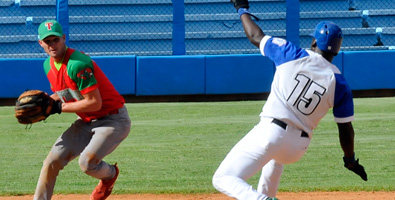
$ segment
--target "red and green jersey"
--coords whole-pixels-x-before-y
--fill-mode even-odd
[[[90,92],[98,87],[102,100],[102,106],[101,110],[94,112],[76,113],[86,122],[90,122],[91,120],[103,117],[110,113],[111,113],[122,107],[125,102],[123,97],[119,94],[105,75],[95,62],[88,56],[80,52],[70,48],[69,47],[59,69],[55,65],[55,63],[52,57],[47,58],[44,63],[44,70],[50,83],[52,91],[57,93],[63,102],[74,102],[83,99],[83,95]]]

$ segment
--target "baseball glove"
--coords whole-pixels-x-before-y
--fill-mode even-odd
[[[57,102],[46,93],[42,91],[38,90],[29,90],[22,93],[19,97],[16,102],[15,111],[15,116],[20,124],[32,124],[44,120],[51,114],[56,113],[54,112],[60,113],[59,108],[61,108],[61,103]]]

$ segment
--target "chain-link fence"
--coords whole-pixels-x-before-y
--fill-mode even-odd
[[[333,21],[341,27],[345,36],[344,37],[342,51],[361,50],[381,50],[392,49],[395,44],[395,5],[394,0],[330,0],[316,1],[302,0],[300,6],[300,43],[302,47],[308,47],[311,42],[311,38],[307,33],[311,33],[314,27],[319,21],[326,20]]]
[[[185,55],[233,54],[259,53],[258,49],[248,42],[243,31],[243,27],[233,6],[228,0],[184,0],[183,8],[175,8],[172,0],[68,0],[69,20],[69,46],[85,52],[90,55],[173,55],[175,45],[181,45],[185,50]],[[300,0],[299,42],[301,47],[308,48],[311,42],[310,34],[319,21],[328,20],[333,21],[341,26],[345,35],[342,51],[367,50],[381,50],[394,49],[395,43],[395,5],[393,0]],[[0,0],[0,58],[41,58],[47,56],[37,42],[37,29],[40,23],[48,19],[56,19],[56,0]],[[262,19],[256,22],[267,35],[286,38],[286,16],[287,8],[285,0],[250,0],[250,12]],[[180,42],[174,42],[175,34],[175,27],[181,27],[183,32]],[[174,20],[175,12],[181,13],[176,9],[181,9],[182,17]]]

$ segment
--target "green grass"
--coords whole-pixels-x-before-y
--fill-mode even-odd
[[[221,161],[236,142],[248,132],[259,120],[259,113],[265,101],[242,101],[240,102],[178,103],[142,103],[126,104],[132,120],[132,127],[130,135],[114,152],[104,159],[110,163],[118,162],[121,171],[114,193],[216,193],[211,184],[211,177]],[[355,99],[355,120],[353,124],[356,132],[355,143],[356,156],[365,167],[370,181],[365,182],[343,167],[341,150],[338,139],[337,128],[331,112],[323,119],[315,132],[309,150],[299,162],[286,166],[281,180],[280,191],[365,191],[395,190],[395,132],[395,98],[368,98],[364,99]],[[0,107],[1,132],[0,143],[0,163],[2,170],[0,178],[0,195],[10,195],[33,194],[42,163],[55,140],[77,117],[73,114],[53,115],[45,121],[35,124],[29,129],[17,123],[13,115],[13,106]],[[86,175],[80,171],[78,164],[75,159],[60,173],[55,189],[55,193],[90,193],[98,181]],[[248,181],[255,186],[258,178],[257,174]]]

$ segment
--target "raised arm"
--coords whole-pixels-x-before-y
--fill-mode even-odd
[[[231,0],[239,15],[243,24],[243,27],[246,35],[249,40],[252,44],[258,48],[260,43],[262,39],[265,35],[263,31],[261,29],[251,18],[251,16],[258,20],[259,20],[256,16],[252,15],[248,10],[249,9],[249,5],[248,0]]]

